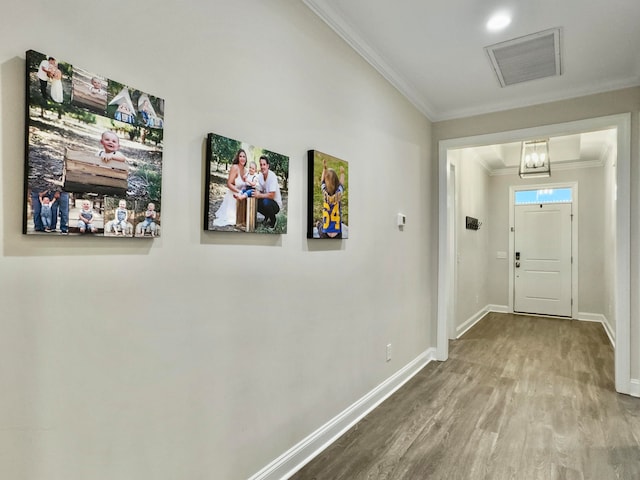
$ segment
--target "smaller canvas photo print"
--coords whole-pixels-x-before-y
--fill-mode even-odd
[[[348,239],[348,162],[324,153],[311,149],[308,153],[308,169],[309,173],[308,192],[308,207],[307,238],[330,239]]]
[[[287,218],[289,157],[245,142],[211,133],[207,137],[207,149],[205,191],[204,230],[246,233],[287,234]]]

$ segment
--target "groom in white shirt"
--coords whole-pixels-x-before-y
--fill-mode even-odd
[[[269,160],[264,154],[260,158],[260,173],[258,176],[258,186],[254,195],[258,202],[257,210],[265,217],[266,226],[273,229],[276,225],[276,215],[282,207],[282,199],[277,178],[274,172],[269,169]]]

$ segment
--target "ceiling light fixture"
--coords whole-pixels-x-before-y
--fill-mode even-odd
[[[519,172],[520,178],[550,177],[550,171],[549,144],[548,139],[542,140],[526,141],[522,143],[521,158]]]
[[[511,22],[511,18],[509,14],[505,12],[498,12],[491,17],[488,21],[486,25],[487,30],[493,32],[499,31],[507,27]]]

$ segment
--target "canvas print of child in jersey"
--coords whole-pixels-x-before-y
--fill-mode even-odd
[[[309,170],[309,193],[307,238],[332,239],[348,239],[348,162],[315,150],[310,150],[308,154]]]

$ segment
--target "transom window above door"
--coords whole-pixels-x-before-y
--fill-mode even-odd
[[[572,188],[544,188],[546,189],[523,190],[515,191],[515,205],[539,204],[554,203],[572,203]]]

